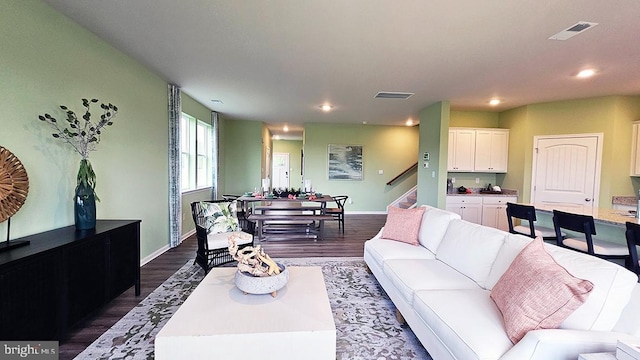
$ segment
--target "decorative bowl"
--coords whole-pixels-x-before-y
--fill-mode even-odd
[[[238,270],[235,275],[235,279],[234,279],[236,287],[246,294],[271,294],[273,298],[277,296],[277,291],[284,287],[287,283],[289,278],[289,271],[283,264],[277,263],[281,270],[280,274],[271,276],[261,277],[254,276],[250,274],[242,272]]]

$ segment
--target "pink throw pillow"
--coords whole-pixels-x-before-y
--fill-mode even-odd
[[[403,209],[395,207],[390,207],[381,237],[387,239],[399,241],[415,245],[419,245],[418,236],[422,219],[425,209],[424,207],[409,209]]]
[[[549,253],[544,250],[542,239],[535,239],[520,252],[493,288],[490,295],[502,314],[508,337],[515,344],[525,336],[528,331],[539,329],[550,329],[557,328],[567,317],[587,300],[589,294],[593,288],[593,284],[589,281],[574,277],[564,268],[557,263]]]

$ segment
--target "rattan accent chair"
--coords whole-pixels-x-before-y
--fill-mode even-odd
[[[231,234],[235,232],[239,232],[240,238],[238,242],[239,248],[243,248],[247,246],[253,246],[254,242],[255,224],[247,220],[244,214],[239,214],[236,210],[237,205],[235,200],[210,200],[206,201],[199,201],[191,203],[192,214],[196,229],[196,234],[198,245],[194,262],[201,266],[206,274],[213,267],[219,266],[234,261],[228,250],[228,239]],[[210,204],[216,204],[229,216],[237,219],[238,229],[235,231],[226,231],[220,232],[214,231],[213,221],[209,210]]]

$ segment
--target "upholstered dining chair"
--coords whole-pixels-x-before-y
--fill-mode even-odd
[[[338,226],[344,235],[344,206],[349,196],[343,195],[338,196],[333,196],[333,201],[336,203],[337,207],[330,207],[332,208],[327,207],[325,211],[327,215],[332,215],[337,222],[338,220]]]
[[[629,256],[629,252],[626,246],[609,241],[591,238],[596,234],[596,230],[593,216],[569,213],[557,210],[553,210],[553,216],[554,227],[558,238],[558,246],[564,247],[606,259],[624,259],[627,263]],[[583,234],[584,238],[579,238],[568,236],[562,240],[561,233],[562,229]]]
[[[530,205],[517,204],[508,202],[506,211],[508,223],[509,232],[513,234],[519,234],[534,238],[541,237],[545,240],[556,240],[556,236],[555,229],[535,225],[535,221],[537,220],[536,215],[535,207]],[[513,218],[528,221],[528,226],[520,225],[514,226]],[[566,237],[566,233],[562,233],[563,238]]]
[[[636,223],[626,222],[626,238],[628,250],[630,255],[630,259],[627,267],[638,275],[640,276],[640,264],[639,262],[637,246],[640,246],[640,225]]]
[[[198,246],[196,253],[196,257],[194,262],[201,266],[206,274],[212,267],[219,266],[234,261],[228,250],[228,240],[231,235],[236,235],[239,248],[243,248],[247,246],[252,246],[254,242],[254,227],[253,223],[248,221],[242,216],[239,218],[236,210],[237,204],[235,200],[211,200],[207,201],[199,201],[191,203],[192,214],[196,229],[196,235]]]

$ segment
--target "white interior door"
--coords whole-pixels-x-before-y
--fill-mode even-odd
[[[289,175],[290,170],[289,165],[289,153],[273,153],[273,181],[272,185],[274,189],[281,188],[289,188],[290,181],[289,180]]]
[[[586,212],[597,206],[599,188],[602,145],[602,134],[581,134],[577,135],[543,136],[534,138],[534,151],[532,175],[532,189],[531,200],[533,204],[542,208]]]

